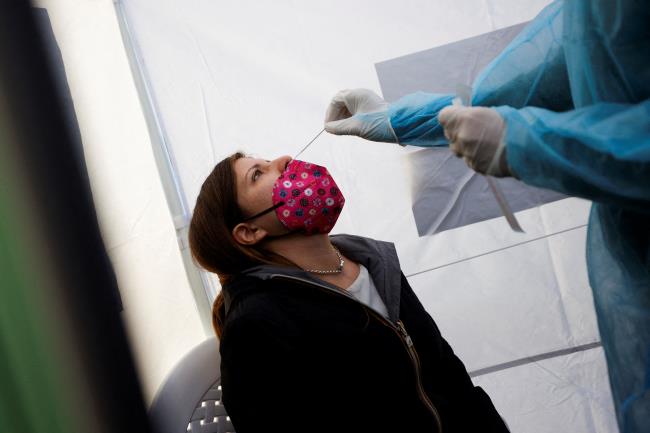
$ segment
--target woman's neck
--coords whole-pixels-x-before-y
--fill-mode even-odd
[[[267,249],[288,259],[304,269],[330,270],[338,268],[339,260],[327,234],[313,235],[307,235],[296,233],[292,233],[281,237],[269,239],[264,243]]]
[[[316,235],[290,234],[282,237],[266,240],[265,247],[269,250],[286,258],[305,270],[333,270],[338,268],[340,262],[328,235]],[[345,263],[341,273],[325,274],[313,273],[314,276],[337,286],[344,290],[348,288],[358,276],[360,271],[359,265],[348,257],[343,256]]]

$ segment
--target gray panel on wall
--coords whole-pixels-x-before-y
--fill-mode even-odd
[[[377,63],[375,67],[379,78],[384,99],[390,102],[394,101],[405,95],[419,91],[434,93],[455,93],[457,83],[470,85],[483,68],[488,64],[516,37],[527,23],[522,23],[452,43]]]

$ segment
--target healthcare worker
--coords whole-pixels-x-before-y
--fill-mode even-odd
[[[325,129],[332,134],[360,136],[369,140],[421,146],[447,145],[475,171],[496,176],[514,176],[529,184],[593,200],[587,242],[588,269],[619,427],[622,433],[650,432],[650,2],[629,0],[567,0],[550,3],[474,81],[472,96],[472,107],[450,106],[455,95],[416,93],[389,104],[368,89],[344,90],[334,97],[326,114]]]

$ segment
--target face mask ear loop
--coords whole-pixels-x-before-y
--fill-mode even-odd
[[[279,202],[273,206],[250,217],[244,219],[240,222],[247,222],[254,219],[273,211],[279,207],[284,205],[286,203],[283,201]]]

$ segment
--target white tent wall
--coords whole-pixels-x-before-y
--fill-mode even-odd
[[[123,315],[131,340],[148,404],[166,375],[182,356],[206,337],[188,281],[179,249],[176,232],[162,186],[140,101],[135,86],[112,0],[37,0],[32,5],[48,10],[55,37],[61,51],[68,81],[80,128],[90,182],[102,235],[116,274],[124,308]]]
[[[573,197],[516,213],[526,234],[512,233],[502,217],[419,238],[412,215],[408,171],[403,156],[413,149],[324,134],[300,158],[328,166],[348,200],[335,231],[352,233],[395,242],[404,274],[478,384],[484,387],[514,432],[617,432],[606,369],[586,274],[584,246],[589,203]],[[259,1],[217,2],[210,0],[118,0],[127,19],[151,88],[156,112],[173,153],[181,187],[191,208],[201,184],[216,162],[238,149],[269,158],[297,152],[322,128],[323,114],[332,95],[342,88],[365,87],[380,92],[375,63],[471,37],[532,19],[549,2],[545,0],[494,0],[344,1],[327,2]]]

